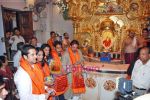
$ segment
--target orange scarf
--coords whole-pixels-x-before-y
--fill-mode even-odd
[[[51,48],[52,49],[54,49],[54,44],[53,46],[54,43],[52,38],[50,38],[47,42]]]
[[[63,94],[67,91],[68,87],[68,83],[67,76],[65,75],[58,75],[60,76],[56,76],[55,79],[54,88],[56,91],[56,96]],[[54,60],[54,64],[55,65],[51,66],[51,73],[56,74],[60,74],[63,70],[62,69],[62,65],[59,55],[58,57],[58,53],[54,50],[53,49],[51,53]]]
[[[37,63],[41,70],[42,70],[44,77],[46,77],[50,76],[50,70],[46,62],[43,67],[40,62],[38,63]]]
[[[63,75],[59,76],[56,76],[54,84],[54,88],[56,92],[56,96],[63,94],[68,90],[68,82],[67,75]]]
[[[60,58],[58,55],[58,53],[54,50],[53,49],[51,53],[54,60],[54,65],[53,65],[50,67],[51,71],[51,73],[56,74],[60,74],[62,69],[62,66]]]
[[[72,83],[72,87],[73,93],[77,94],[84,93],[85,93],[85,88],[84,79],[82,75],[78,73],[82,73],[81,72],[80,68],[81,70],[81,65],[77,65],[76,67],[75,65],[75,69],[72,73],[72,79],[73,77]],[[74,64],[78,61],[80,60],[80,56],[78,50],[75,55],[74,53],[73,53],[71,49],[72,48],[68,48],[68,50],[72,64]]]
[[[33,69],[30,64],[23,58],[21,58],[20,63],[21,67],[27,72],[30,77],[32,81],[32,93],[35,94],[41,94],[45,93],[44,84],[44,79],[43,74],[39,67],[36,65],[35,64]]]
[[[75,55],[72,50],[70,49],[72,48],[68,48],[69,56],[70,54],[71,63],[74,64],[78,61],[80,60],[80,56],[78,50]]]

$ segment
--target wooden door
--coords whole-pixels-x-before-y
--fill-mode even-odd
[[[32,12],[30,11],[20,11],[18,12],[17,13],[17,20],[18,26],[20,30],[21,34],[24,38],[26,42],[30,42],[29,41],[33,36],[33,25],[32,16]]]

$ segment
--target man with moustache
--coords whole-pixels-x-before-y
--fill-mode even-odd
[[[67,70],[67,66],[70,65],[72,65],[68,67],[71,69],[75,69],[74,71],[72,70],[72,72],[67,74],[69,87],[68,89],[65,93],[64,95],[66,100],[71,99],[78,100],[80,98],[80,94],[84,93],[85,91],[85,87],[82,75],[81,70],[80,71],[77,69],[81,68],[80,69],[82,68],[83,60],[84,62],[83,56],[81,52],[78,48],[79,46],[79,42],[76,40],[72,40],[70,44],[70,47],[67,49],[62,58],[62,64],[65,70]],[[76,86],[78,85],[82,86],[79,88]],[[77,74],[78,72],[78,76]],[[79,95],[76,95],[77,94]]]

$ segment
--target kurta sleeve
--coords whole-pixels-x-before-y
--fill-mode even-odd
[[[66,65],[70,65],[71,64],[70,61],[70,57],[68,53],[69,52],[65,52],[62,57],[62,65],[65,71],[66,69]]]
[[[23,70],[22,68],[21,70],[19,69],[18,68],[19,71],[15,74],[14,79],[14,81],[18,90],[19,94],[20,100],[31,100],[32,98],[32,83],[29,75],[24,71]]]
[[[84,59],[81,51],[79,49],[80,60],[81,64],[84,60]]]

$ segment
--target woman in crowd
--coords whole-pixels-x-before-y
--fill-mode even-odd
[[[41,48],[44,52],[45,54],[44,58],[45,60],[48,64],[48,66],[50,62],[52,57],[51,57],[50,53],[51,49],[49,45],[47,44],[42,44]]]
[[[12,80],[13,78],[13,74],[9,66],[8,67],[8,62],[7,57],[3,56],[0,56],[0,62],[1,62],[0,66],[1,64],[0,69],[0,75],[1,75],[7,80],[6,83],[6,89],[12,89],[12,86],[14,85],[10,84],[14,81]]]
[[[37,63],[42,71],[44,75],[44,77],[46,77],[50,76],[50,71],[48,65],[44,59],[45,53],[44,55],[44,51],[40,48],[36,48],[37,59]]]
[[[45,55],[44,51],[40,48],[36,48],[37,62],[38,65],[43,73],[45,85],[49,87],[50,89],[53,84],[53,80],[50,75],[50,70],[47,63],[44,59]],[[51,89],[53,91],[52,95],[54,96],[55,94],[55,90]],[[52,100],[52,98],[50,95],[49,100]]]

